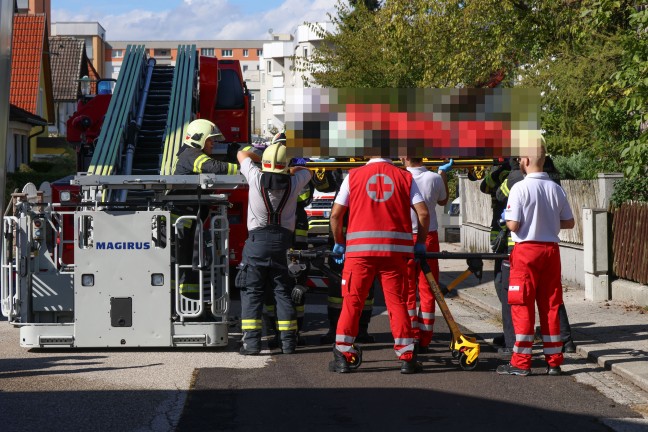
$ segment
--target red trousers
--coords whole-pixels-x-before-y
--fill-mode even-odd
[[[516,337],[511,363],[514,367],[530,370],[535,329],[535,304],[537,304],[543,341],[543,351],[548,365],[552,367],[560,366],[563,362],[562,345],[560,334],[559,308],[562,303],[561,266],[559,248],[558,244],[542,242],[522,242],[515,245],[510,257],[511,266],[508,293],[508,301],[511,306],[512,319]]]
[[[350,257],[345,260],[341,284],[343,300],[341,313],[336,330],[336,348],[348,357],[357,352],[352,345],[358,333],[359,320],[370,288],[376,276],[381,283],[389,316],[392,334],[395,340],[394,349],[399,359],[408,361],[412,359],[414,344],[411,325],[405,301],[405,281],[407,258],[396,257]]]
[[[435,318],[435,299],[425,275],[422,271],[418,261],[412,259],[408,261],[408,278],[407,303],[408,312],[412,325],[414,339],[418,341],[420,346],[425,347],[429,345],[433,336],[433,329]],[[427,234],[425,243],[427,252],[439,252],[440,250],[437,231],[432,231]],[[427,262],[437,283],[439,279],[439,265],[437,259],[428,259]],[[420,303],[419,308],[417,312],[417,290]]]

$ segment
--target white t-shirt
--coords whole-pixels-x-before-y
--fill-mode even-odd
[[[412,175],[415,182],[416,183],[426,205],[430,216],[429,231],[438,231],[438,225],[435,208],[439,201],[446,199],[446,194],[445,185],[442,178],[439,174],[429,171],[425,166],[420,167],[408,167],[407,169]],[[411,215],[413,232],[417,234],[418,228],[418,218],[416,213],[412,208]]]
[[[348,174],[344,179],[341,186],[339,191],[335,199],[335,203],[348,207],[350,191],[349,180]],[[413,205],[423,201],[423,198],[417,186],[415,181],[412,181],[410,192],[411,205]],[[373,158],[368,161],[367,164],[381,162],[386,162],[391,164],[393,162],[389,159],[377,158]]]
[[[506,220],[516,221],[520,224],[517,232],[511,233],[512,239],[516,242],[532,241],[545,242],[559,242],[560,221],[573,219],[573,215],[564,190],[550,178],[548,173],[530,173],[524,179],[512,186],[505,211]]]
[[[267,218],[268,214],[261,191],[261,187],[260,183],[262,172],[259,167],[254,164],[252,160],[248,157],[241,164],[241,173],[247,180],[249,187],[247,226],[249,231],[259,228],[267,226],[268,222]],[[294,231],[296,220],[296,214],[297,198],[304,187],[311,179],[311,173],[307,170],[298,170],[291,178],[291,194],[285,205],[281,215],[281,226],[290,230]],[[270,190],[269,193],[271,205],[276,209],[283,195],[284,191],[276,191]]]

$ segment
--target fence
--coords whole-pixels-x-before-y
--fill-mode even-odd
[[[613,271],[618,277],[634,281],[643,284],[648,284],[648,203],[633,202],[624,204],[614,212],[612,225],[613,237],[612,247],[613,255]]]

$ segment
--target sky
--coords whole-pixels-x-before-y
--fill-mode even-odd
[[[129,0],[111,0],[99,2],[83,0],[51,0],[52,22],[73,22],[86,21],[99,22],[106,31],[106,41],[191,40],[236,40],[255,39],[268,40],[270,28],[275,33],[292,33],[297,26],[306,22],[328,21],[327,13],[335,13],[336,0]]]

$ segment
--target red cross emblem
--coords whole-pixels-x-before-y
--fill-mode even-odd
[[[366,185],[366,191],[369,197],[373,200],[377,202],[384,202],[388,200],[393,194],[394,190],[394,184],[392,179],[388,176],[384,174],[374,174],[368,181]]]

